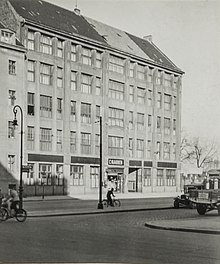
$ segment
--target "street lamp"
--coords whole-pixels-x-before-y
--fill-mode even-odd
[[[22,173],[23,161],[22,163],[23,157],[23,113],[22,109],[19,105],[15,105],[13,109],[14,117],[13,123],[14,127],[19,125],[18,124],[16,117],[18,109],[17,111],[17,108],[20,109],[21,115],[21,120],[20,131],[21,135],[20,158],[20,177],[19,194],[19,201],[20,199],[19,205],[19,209],[22,209],[23,207],[23,188]]]
[[[100,170],[99,185],[99,198],[98,209],[103,209],[102,196],[102,118],[100,115],[99,125],[100,123]]]

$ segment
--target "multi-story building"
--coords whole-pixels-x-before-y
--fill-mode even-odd
[[[13,138],[7,136],[11,128],[5,125],[12,119],[11,106],[7,105],[11,87],[16,86],[16,102],[22,106],[24,111],[24,163],[30,166],[30,172],[23,175],[26,191],[43,185],[49,189],[53,185],[53,193],[64,186],[68,193],[98,193],[99,183],[100,143],[100,116],[102,116],[102,146],[103,182],[107,181],[112,176],[115,180],[117,192],[133,191],[146,193],[180,191],[180,162],[179,158],[180,138],[181,81],[183,73],[152,41],[151,36],[140,38],[81,15],[78,10],[70,11],[40,0],[0,0],[0,22],[13,33],[26,50],[25,58],[15,54],[5,58],[6,62],[0,66],[5,72],[2,77],[9,85],[2,86],[1,107],[11,113],[0,118],[5,123],[0,140],[4,142],[5,147],[1,153],[1,163],[7,168],[7,161],[12,149],[19,149],[19,133],[15,132]],[[7,71],[10,58],[15,62],[21,75],[14,85]],[[19,152],[13,152],[15,165],[14,177],[18,176],[19,162]]]

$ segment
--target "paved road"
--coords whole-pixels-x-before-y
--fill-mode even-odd
[[[0,261],[5,262],[80,262],[141,263],[159,264],[160,263],[185,263],[220,264],[220,258],[219,246],[220,242],[220,236],[203,234],[184,233],[171,231],[150,229],[144,226],[146,221],[156,219],[175,219],[191,217],[195,216],[195,211],[186,209],[176,210],[171,210],[148,211],[124,213],[78,216],[35,218],[30,218],[24,223],[18,223],[13,219],[0,224],[0,231],[1,235],[0,246]]]

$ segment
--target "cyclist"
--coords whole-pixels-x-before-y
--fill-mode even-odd
[[[17,210],[17,206],[19,203],[19,197],[18,192],[17,192],[15,187],[13,187],[13,188],[9,190],[9,194],[8,201],[9,199],[11,203],[10,208],[10,213],[11,215],[13,211],[12,211],[13,209],[15,213]]]
[[[107,195],[108,204],[113,207],[114,205],[112,200],[112,196],[115,197],[114,192],[113,194],[114,188],[111,188],[111,190],[108,190]]]

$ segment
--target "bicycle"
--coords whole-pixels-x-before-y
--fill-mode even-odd
[[[112,201],[114,207],[120,207],[121,205],[121,203],[119,199],[113,198]],[[106,207],[106,208],[110,206],[109,201],[106,199],[105,198],[102,202],[104,207]]]
[[[23,222],[25,221],[27,217],[27,213],[26,210],[22,209],[16,208],[16,210],[12,209],[14,211],[12,215],[9,210],[7,205],[6,204],[2,204],[0,210],[0,221],[5,221],[11,218],[15,218],[18,222]]]

